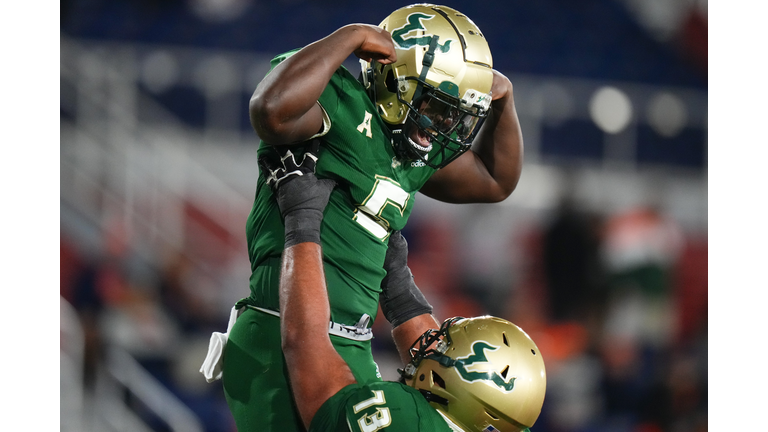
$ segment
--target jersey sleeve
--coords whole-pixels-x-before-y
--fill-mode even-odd
[[[270,61],[270,69],[267,75],[277,66],[285,60],[290,57],[294,54],[299,51],[299,49],[296,49],[292,50],[276,56]]]
[[[323,126],[322,130],[318,133],[309,138],[311,139],[321,137],[327,134],[331,126],[331,122],[330,117],[321,103],[318,100],[318,104],[322,112],[323,122]]]

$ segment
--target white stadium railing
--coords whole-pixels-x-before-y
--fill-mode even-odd
[[[104,363],[97,368],[97,382],[92,390],[84,386],[84,333],[76,311],[65,299],[61,298],[60,399],[61,403],[60,428],[61,432],[139,432],[152,430],[140,416],[131,409],[129,401],[138,400],[173,432],[203,432],[204,428],[197,416],[124,350],[116,346],[110,346]]]

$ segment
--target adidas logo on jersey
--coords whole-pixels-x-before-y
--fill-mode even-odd
[[[411,162],[411,166],[417,168],[426,166],[426,164],[421,160],[416,160],[418,161],[413,161]],[[391,165],[393,169],[398,167],[403,163],[395,157],[393,157]]]

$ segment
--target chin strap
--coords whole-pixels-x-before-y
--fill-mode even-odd
[[[376,91],[374,75],[374,71],[377,62],[375,60],[371,60],[370,65],[364,60],[360,58],[361,68],[361,74],[359,80],[365,89],[371,101],[376,102]]]
[[[444,406],[448,406],[448,400],[433,393],[427,390],[423,389],[419,389],[419,391],[424,397],[428,402],[434,402]]]

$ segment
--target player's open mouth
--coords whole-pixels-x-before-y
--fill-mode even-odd
[[[419,151],[426,153],[432,150],[433,145],[432,144],[433,136],[427,132],[417,128],[416,131],[408,136],[408,140],[413,147]]]

